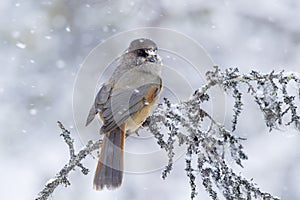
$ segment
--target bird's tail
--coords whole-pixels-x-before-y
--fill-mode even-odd
[[[123,174],[123,164],[124,150],[125,130],[121,128],[117,128],[117,129],[105,134],[102,145],[99,159],[94,178],[94,189],[99,190],[103,189],[105,186],[109,189],[114,189],[120,186],[122,182]]]

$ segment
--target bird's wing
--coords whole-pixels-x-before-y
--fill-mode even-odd
[[[89,114],[86,121],[86,126],[94,119],[96,114],[99,112],[101,113],[103,107],[108,100],[113,87],[113,84],[109,83],[105,83],[99,91],[95,99],[94,103],[91,108],[89,112]]]
[[[131,88],[121,89],[117,89],[112,92],[111,96],[107,102],[103,107],[102,112],[102,116],[104,120],[104,124],[102,128],[103,132],[108,132],[116,128],[121,126],[131,115],[137,112],[142,108],[150,103],[157,97],[161,90],[161,78],[157,76],[157,81],[143,85],[135,89]]]

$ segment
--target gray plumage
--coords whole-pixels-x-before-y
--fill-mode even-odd
[[[99,114],[103,122],[101,133],[105,134],[102,146],[99,160],[94,179],[94,185],[95,189],[100,190],[106,187],[110,189],[116,188],[121,184],[123,175],[123,145],[125,134],[120,127],[136,113],[140,111],[145,106],[149,104],[146,98],[151,99],[155,99],[162,89],[161,70],[162,65],[160,59],[156,54],[157,48],[155,43],[151,40],[142,38],[132,41],[129,47],[121,57],[119,61],[119,65],[113,73],[111,77],[101,88],[96,96],[87,118],[86,125],[88,125],[94,118],[96,114]],[[151,96],[148,95],[151,90]]]

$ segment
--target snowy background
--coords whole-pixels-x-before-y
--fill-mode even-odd
[[[192,0],[187,2],[166,0],[135,0],[131,1],[115,0],[81,1],[43,0],[39,1],[29,0],[0,0],[0,52],[1,69],[0,78],[0,164],[0,189],[1,199],[33,199],[42,188],[46,181],[54,175],[64,164],[68,158],[67,146],[59,136],[60,131],[56,124],[56,120],[61,120],[74,134],[77,149],[82,146],[76,133],[72,110],[72,93],[77,72],[84,59],[95,46],[115,34],[135,28],[151,26],[169,28],[187,35],[203,45],[216,64],[222,68],[231,67],[239,67],[241,71],[246,73],[253,69],[265,72],[275,70],[300,71],[300,1],[295,0],[235,1],[213,1]],[[254,104],[249,101],[246,111],[241,116],[241,121],[236,132],[249,139],[243,143],[250,159],[244,163],[245,169],[239,169],[244,176],[255,181],[261,189],[284,199],[300,199],[300,155],[299,151],[300,135],[294,129],[284,129],[269,133],[263,122],[263,117]],[[92,189],[92,182],[96,161],[90,157],[83,163],[92,171],[85,177],[77,170],[70,175],[71,186],[67,188],[59,187],[50,199],[188,199],[190,190],[182,165],[178,161],[172,174],[164,182],[160,177],[160,171],[144,174],[126,174],[120,190],[97,192]],[[199,179],[197,199],[210,199],[203,190]],[[231,113],[228,111],[226,122],[230,128]]]

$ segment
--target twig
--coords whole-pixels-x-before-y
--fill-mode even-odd
[[[50,179],[46,184],[43,190],[39,193],[37,198],[34,200],[46,200],[54,191],[59,185],[63,185],[67,186],[70,185],[70,181],[69,183],[68,178],[69,173],[75,169],[75,167],[79,167],[84,175],[88,174],[89,170],[82,165],[81,161],[86,158],[86,156],[90,154],[94,151],[100,148],[100,147],[102,140],[96,141],[97,142],[89,141],[87,145],[78,152],[78,154],[75,154],[73,142],[73,140],[70,135],[72,134],[65,128],[61,122],[58,122],[58,126],[61,128],[62,132],[61,136],[63,137],[69,148],[70,154],[70,158],[68,163],[64,165],[64,167],[56,174],[54,178]]]

